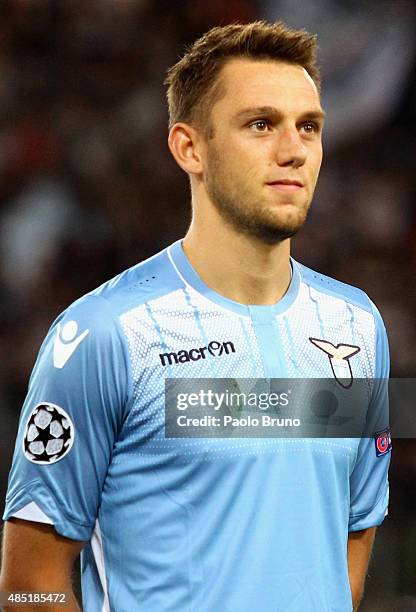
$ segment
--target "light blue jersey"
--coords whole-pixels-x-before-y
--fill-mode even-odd
[[[53,324],[42,346],[31,379],[23,411],[11,470],[4,520],[12,516],[52,523],[60,535],[87,542],[82,554],[82,584],[84,611],[134,612],[346,612],[352,609],[347,566],[347,532],[380,525],[387,511],[389,447],[385,439],[349,439],[241,438],[235,439],[165,438],[164,385],[165,378],[281,378],[336,377],[341,372],[355,378],[387,378],[390,364],[385,330],[377,309],[362,291],[318,274],[292,260],[292,279],[286,295],[274,306],[246,306],[224,298],[205,285],[192,268],[179,241],[156,256],[128,270],[71,305]],[[366,409],[384,414],[387,398],[376,384]]]

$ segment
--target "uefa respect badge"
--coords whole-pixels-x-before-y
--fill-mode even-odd
[[[391,451],[392,445],[391,436],[391,432],[389,428],[385,429],[385,430],[378,432],[374,434],[375,444],[376,456],[379,457],[386,454]]]

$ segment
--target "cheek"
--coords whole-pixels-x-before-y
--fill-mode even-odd
[[[323,157],[323,153],[322,142],[319,147],[315,153],[315,158],[316,166],[319,172],[320,167],[322,163]]]
[[[232,160],[240,166],[244,166],[246,168],[255,168],[269,158],[268,147],[264,145],[260,148],[256,142],[248,140],[241,141],[240,139],[232,138],[224,142],[223,146],[220,150]]]
[[[311,152],[310,157],[309,169],[311,177],[316,181],[319,173],[322,162],[322,149],[319,150]]]
[[[233,181],[240,185],[246,184],[251,182],[258,172],[259,163],[255,156],[245,154],[233,148],[232,152],[226,152],[225,149],[219,159],[220,163],[220,172],[222,176],[227,177],[228,181]]]
[[[222,138],[215,143],[215,148],[212,147],[209,156],[211,160],[210,169],[215,172],[216,179],[228,185],[237,189],[248,188],[255,182],[259,182],[259,177],[268,163],[267,152],[263,150],[260,152],[252,145],[244,143],[232,138]]]

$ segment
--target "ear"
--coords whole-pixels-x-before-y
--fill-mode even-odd
[[[177,164],[186,172],[190,174],[201,174],[203,167],[201,154],[202,142],[201,134],[193,127],[185,123],[176,123],[171,129],[169,133],[168,142],[169,148]]]

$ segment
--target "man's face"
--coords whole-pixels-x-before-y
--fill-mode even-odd
[[[304,223],[314,192],[322,159],[322,140],[323,114],[317,89],[312,80],[302,67],[275,61],[256,61],[248,59],[231,59],[223,68],[219,76],[225,93],[214,105],[209,116],[214,136],[207,140],[203,179],[208,196],[226,222],[238,231],[257,238],[268,244],[275,244],[295,234]]]

